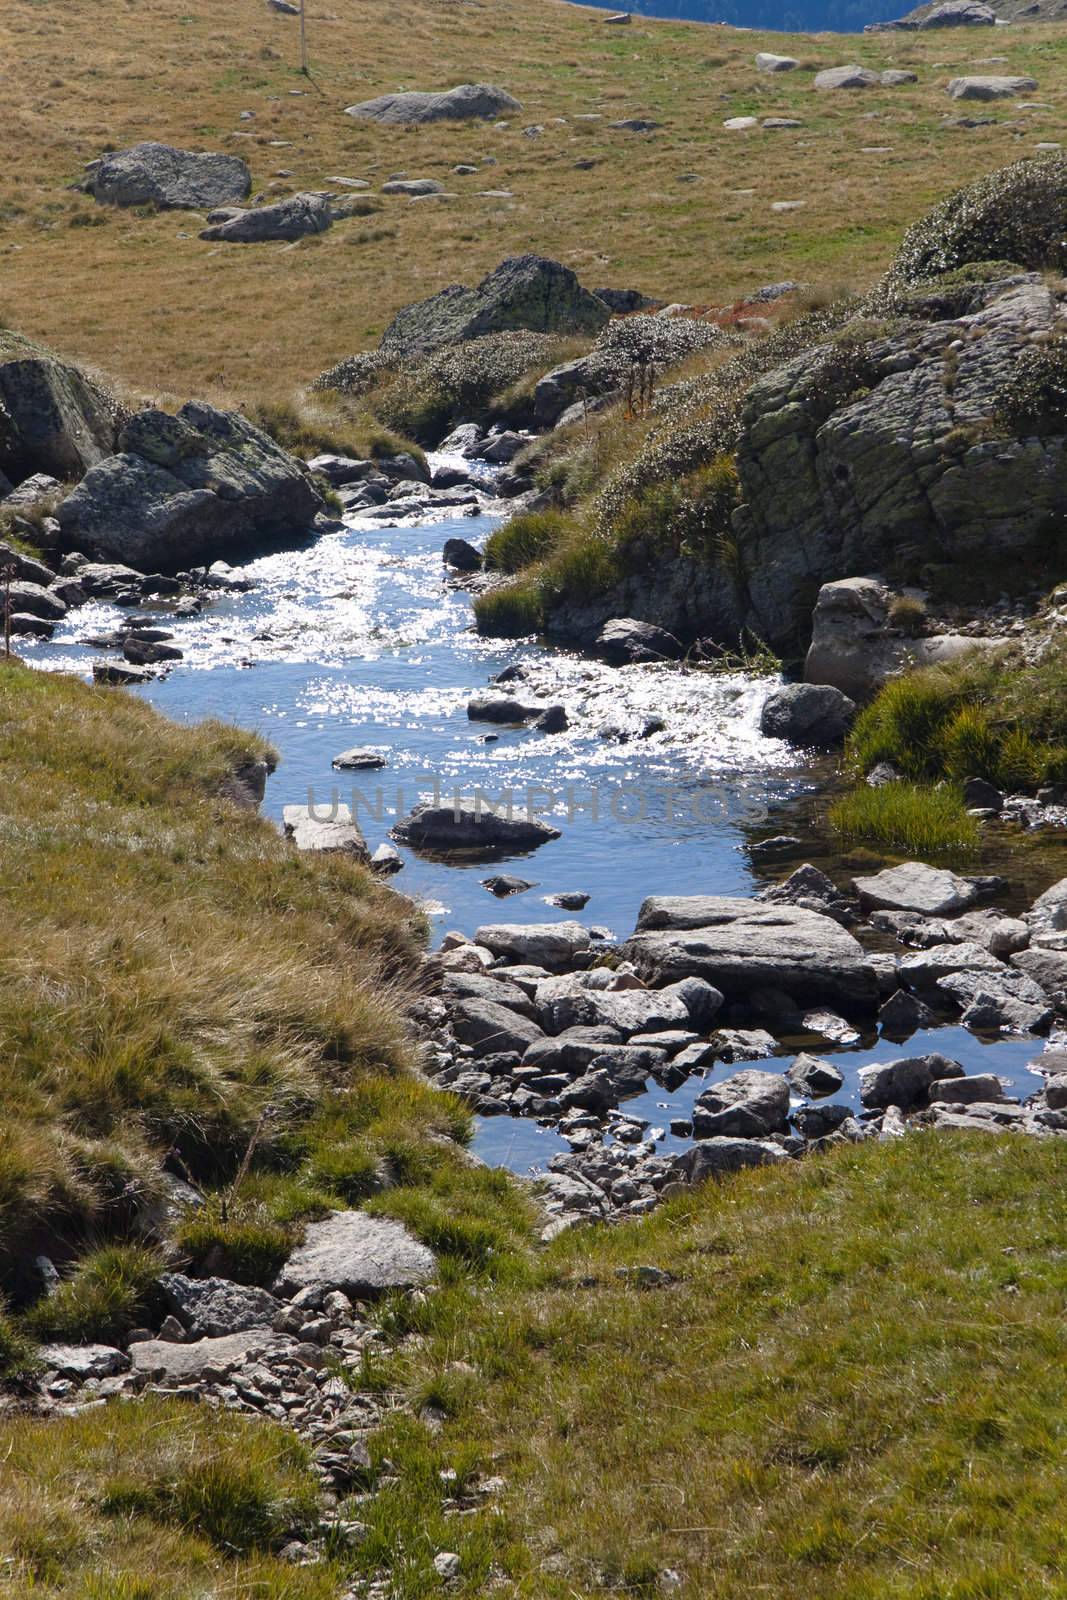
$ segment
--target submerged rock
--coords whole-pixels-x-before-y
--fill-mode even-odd
[[[416,806],[409,816],[394,827],[393,836],[399,841],[418,849],[445,854],[452,852],[494,853],[500,850],[529,850],[560,837],[560,830],[518,811],[496,811],[488,803],[480,804],[476,801],[461,801],[458,805],[423,802]]]

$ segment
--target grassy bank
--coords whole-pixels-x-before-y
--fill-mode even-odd
[[[470,1170],[450,1139],[465,1139],[470,1119],[457,1101],[430,1091],[416,1073],[402,1013],[424,931],[414,909],[349,860],[298,856],[270,824],[226,798],[233,767],[264,753],[260,740],[219,724],[180,730],[136,698],[0,663],[0,760],[3,764],[0,966],[0,1094],[5,1112],[0,1157],[0,1285],[37,1336],[116,1338],[147,1314],[161,1263],[153,1245],[162,1228],[193,1263],[208,1261],[246,1282],[269,1282],[304,1218],[365,1201],[404,1217],[438,1250],[478,1258],[524,1226],[525,1217],[492,1176]],[[203,1207],[163,1227],[169,1173],[198,1186]],[[53,1257],[67,1278],[57,1296],[32,1305],[40,1286],[31,1264],[38,1251]]]
[[[372,1443],[387,1480],[375,1497],[347,1510],[368,1525],[357,1549],[317,1569],[285,1571],[268,1553],[282,1522],[297,1526],[309,1503],[301,1450],[278,1433],[154,1401],[110,1408],[60,1423],[0,1423],[5,1469],[0,1536],[18,1592],[73,1595],[82,1600],[172,1600],[192,1594],[335,1600],[354,1575],[388,1572],[398,1600],[439,1592],[432,1557],[445,1549],[461,1556],[460,1597],[496,1592],[537,1600],[613,1600],[670,1592],[688,1600],[809,1593],[831,1600],[995,1600],[1062,1593],[1063,1409],[1067,1398],[1061,1352],[1067,1225],[1059,1197],[1067,1154],[1059,1143],[1008,1137],[925,1135],[744,1175],[688,1194],[638,1224],[569,1234],[536,1259],[521,1252],[504,1280],[454,1270],[422,1304],[383,1307],[386,1329],[419,1332],[418,1347],[367,1372],[365,1380],[404,1391],[426,1420],[402,1413]],[[666,1278],[645,1288],[636,1269],[653,1266]],[[488,1498],[478,1491],[488,1476],[503,1481]]]
[[[855,788],[830,806],[830,826],[845,839],[867,841],[919,855],[972,852],[979,847],[980,832],[965,803],[962,787],[968,778],[981,778],[1008,793],[1033,793],[1043,785],[1067,783],[1067,644],[1053,635],[1037,659],[1029,663],[1018,649],[991,656],[976,652],[951,665],[912,672],[889,682],[859,715],[846,745],[846,764],[857,780]],[[903,780],[871,789],[864,780],[876,767],[887,762]]]
[[[341,358],[374,343],[396,308],[456,281],[475,281],[507,254],[535,248],[568,262],[592,285],[634,286],[684,302],[727,304],[758,284],[786,277],[864,287],[888,261],[905,224],[967,175],[993,169],[1060,134],[1058,100],[1065,78],[1065,34],[1052,26],[1002,28],[995,41],[1004,72],[1033,74],[1050,109],[996,111],[990,126],[954,127],[945,83],[975,65],[974,34],[789,37],[640,19],[624,30],[604,27],[601,13],[543,0],[496,0],[492,10],[411,0],[402,29],[369,0],[308,8],[312,81],[300,76],[296,23],[256,0],[236,0],[222,13],[198,0],[160,0],[122,7],[120,30],[104,25],[99,0],[73,0],[62,8],[15,0],[4,15],[9,38],[4,127],[0,131],[0,241],[5,251],[2,317],[13,326],[112,373],[141,393],[201,394],[211,391],[244,401],[283,397]],[[251,163],[256,195],[328,187],[337,175],[369,180],[368,212],[297,246],[215,246],[198,240],[199,219],[184,213],[146,215],[102,209],[67,188],[102,150],[146,139],[239,153]],[[508,127],[378,128],[344,116],[344,106],[397,87],[439,88],[470,80],[501,83],[523,102]],[[856,94],[816,94],[810,70],[848,60],[916,71],[918,83]],[[415,203],[373,192],[396,171],[441,179],[456,200]],[[730,132],[722,120],[745,113],[801,119],[798,130]],[[770,77],[755,72],[753,54],[764,47],[797,55],[804,70]],[[651,137],[611,127],[630,116],[663,124]],[[776,200],[801,200],[800,210],[772,212]]]

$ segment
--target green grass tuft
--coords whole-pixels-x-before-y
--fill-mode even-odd
[[[976,821],[968,813],[959,790],[946,785],[931,786],[900,781],[873,788],[863,784],[833,803],[828,814],[832,829],[847,840],[877,844],[921,857],[974,851],[979,845],[979,831]]]
[[[158,1309],[157,1281],[165,1265],[158,1253],[137,1245],[112,1244],[89,1252],[79,1260],[71,1276],[59,1284],[53,1294],[38,1302],[24,1318],[26,1329],[44,1341],[118,1343],[133,1328],[144,1323],[150,1313]]]
[[[488,568],[510,574],[514,574],[550,556],[563,540],[567,526],[566,518],[558,511],[521,513],[509,519],[491,535],[485,546],[485,563]]]

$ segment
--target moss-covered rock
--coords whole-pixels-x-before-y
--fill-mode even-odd
[[[0,330],[0,469],[15,485],[34,474],[45,473],[59,479],[77,478],[114,449],[122,412],[114,397],[75,366],[64,362],[46,348],[7,330]]]

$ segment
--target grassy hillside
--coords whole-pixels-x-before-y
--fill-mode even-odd
[[[591,284],[631,285],[690,303],[727,303],[755,285],[785,277],[862,286],[886,263],[906,223],[959,182],[1061,137],[1067,34],[1048,25],[946,35],[794,38],[639,19],[623,30],[604,26],[601,13],[544,0],[407,0],[400,14],[361,0],[310,0],[311,83],[300,77],[296,25],[258,0],[232,0],[223,8],[192,0],[123,0],[118,9],[88,0],[58,6],[11,0],[0,72],[6,112],[0,132],[0,317],[150,395],[215,392],[245,402],[280,394],[377,338],[395,308],[452,282],[474,280],[510,252],[534,249],[563,258]],[[378,209],[297,246],[210,246],[197,239],[198,218],[180,213],[144,216],[103,209],[67,188],[103,149],[149,138],[241,153],[252,165],[257,195],[328,185],[335,175],[369,178],[374,190],[396,172],[443,178],[458,198],[442,203],[383,198]],[[345,105],[397,87],[443,87],[473,78],[501,83],[524,103],[511,125],[381,129],[343,116]],[[915,70],[918,84],[861,93],[816,94],[808,70],[766,78],[754,71],[753,53],[765,47],[789,51],[813,68],[854,60]],[[948,78],[967,69],[1033,74],[1046,110],[958,106],[943,92]],[[728,132],[723,118],[749,113],[801,118],[800,130]],[[610,122],[632,116],[664,124],[652,137],[611,129]],[[994,125],[965,130],[944,123],[970,110]],[[453,177],[453,165],[495,159],[474,176]],[[772,212],[777,200],[802,200],[801,210]],[[976,64],[994,53],[1006,62],[992,70]],[[479,196],[478,190],[510,190],[508,199]]]

